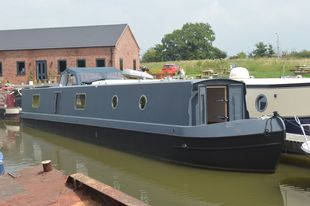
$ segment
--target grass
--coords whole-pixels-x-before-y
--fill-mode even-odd
[[[177,64],[184,69],[188,76],[196,76],[201,74],[203,70],[212,69],[221,76],[224,77],[228,76],[229,72],[230,65],[235,65],[239,67],[244,67],[248,69],[251,76],[258,78],[268,78],[284,76],[294,76],[295,74],[290,70],[295,68],[295,66],[301,65],[305,65],[310,66],[310,59],[289,59],[283,58],[279,59],[275,58],[262,58],[258,59],[235,59],[213,60],[196,60],[186,61],[164,62],[142,63],[140,64],[147,67],[150,69],[150,73],[157,74],[155,73],[160,73],[162,66],[166,63],[173,63]],[[309,77],[310,75],[306,75]]]

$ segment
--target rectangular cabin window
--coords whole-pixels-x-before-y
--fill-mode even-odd
[[[70,86],[78,84],[77,83],[76,76],[72,74],[71,74],[67,76],[68,80],[67,78],[67,86]]]
[[[120,66],[120,70],[123,70],[123,59],[121,57],[119,61]]]
[[[86,94],[84,93],[78,93],[76,94],[75,103],[75,109],[77,110],[81,110],[85,109],[86,103]]]
[[[32,108],[39,108],[40,106],[40,95],[38,94],[34,94],[32,97]]]
[[[77,62],[77,67],[86,67],[86,60],[84,59],[78,59]]]
[[[133,69],[136,70],[137,68],[136,69],[137,65],[136,60],[135,58],[133,61]]]
[[[54,112],[56,115],[59,111],[59,107],[60,101],[61,91],[58,91],[54,92]]]
[[[96,67],[105,67],[105,59],[96,59]]]
[[[58,60],[58,73],[60,73],[64,71],[67,67],[67,61],[65,60]]]
[[[1,78],[3,75],[2,66],[2,62],[0,62],[0,74]]]
[[[17,62],[16,65],[17,71],[17,75],[25,75],[25,62],[23,61],[19,61],[21,62]]]

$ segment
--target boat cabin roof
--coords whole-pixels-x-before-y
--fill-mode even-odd
[[[87,68],[68,68],[62,72],[61,76],[60,85],[77,85],[90,84],[93,82],[103,80],[117,80],[124,79],[124,77],[119,69],[118,69],[111,67],[97,67],[93,68],[89,67]]]
[[[245,83],[241,81],[229,79],[221,78],[217,78],[219,79],[204,79],[206,80],[198,79],[192,80],[192,82],[193,86],[196,90],[198,86],[202,84],[211,85],[215,85],[213,86],[220,85],[243,85],[241,86],[245,88]]]
[[[62,72],[60,83],[60,86],[83,85],[89,85],[105,80],[122,80],[120,81],[113,81],[113,84],[117,84],[122,83],[126,84],[131,83],[137,83],[137,81],[131,81],[133,80],[125,81],[121,70],[111,67],[94,67],[96,68],[89,67],[86,68],[68,68]],[[244,83],[242,82],[230,79],[202,79],[180,80],[171,80],[154,80],[138,81],[140,82],[152,84],[152,83],[171,82],[171,83],[176,82],[186,82],[192,84],[195,91],[200,84],[210,85],[221,85],[240,84],[244,86]],[[107,82],[105,81],[105,85]]]

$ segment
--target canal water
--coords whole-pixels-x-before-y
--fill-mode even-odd
[[[43,160],[51,159],[54,167],[68,174],[80,172],[105,183],[152,205],[167,206],[248,206],[297,206],[310,205],[310,168],[291,165],[280,163],[275,174],[260,174],[218,171],[214,170],[200,169],[172,164],[149,159],[113,150],[60,136],[55,135],[14,124],[0,122],[0,148],[4,158],[4,164],[6,172],[14,172],[29,166],[39,164]],[[0,185],[0,190],[6,186]]]

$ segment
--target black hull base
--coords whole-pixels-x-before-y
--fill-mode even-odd
[[[37,129],[39,129],[72,138],[95,144],[99,144],[106,147],[166,161],[171,162],[198,167],[233,171],[273,173],[280,158],[284,136],[283,132],[272,133],[267,136],[263,134],[233,137],[201,138],[182,137],[124,130],[72,124],[45,121],[29,119],[22,119],[22,124]]]

